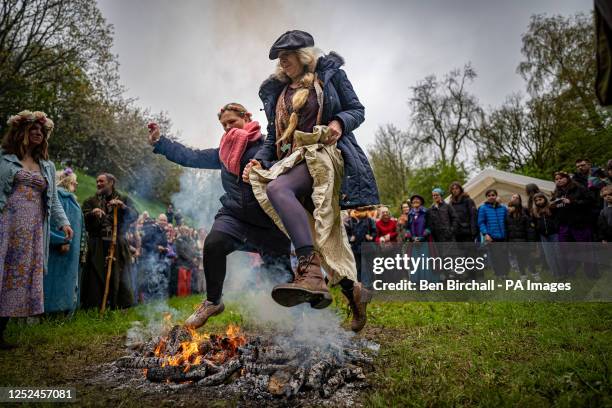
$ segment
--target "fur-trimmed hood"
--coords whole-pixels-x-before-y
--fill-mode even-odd
[[[334,51],[330,51],[330,53],[319,57],[316,66],[315,71],[318,75],[320,80],[325,84],[333,75],[337,70],[345,64],[344,58]],[[285,85],[282,81],[278,80],[274,74],[272,74],[264,81],[260,87],[259,95],[263,98],[262,95],[278,95],[284,86]]]

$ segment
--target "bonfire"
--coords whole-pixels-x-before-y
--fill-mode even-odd
[[[224,334],[201,333],[181,325],[173,325],[166,334],[136,346],[132,354],[118,359],[114,365],[123,370],[142,370],[148,381],[158,383],[182,384],[187,387],[194,386],[231,386],[250,398],[291,398],[308,393],[315,393],[327,399],[345,384],[358,382],[366,386],[366,374],[373,369],[373,361],[370,353],[378,350],[378,345],[362,339],[355,339],[350,334],[339,336],[333,341],[316,342],[299,340],[289,335],[277,334],[273,336],[244,335],[236,324],[228,326]],[[167,316],[168,323],[172,318]]]

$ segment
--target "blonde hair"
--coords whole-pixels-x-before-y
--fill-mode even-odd
[[[73,171],[69,171],[63,170],[65,171],[58,172],[56,176],[56,182],[57,186],[61,187],[69,191],[71,191],[70,190],[69,186],[73,183],[77,181],[77,177],[75,173]]]
[[[298,113],[307,102],[310,90],[314,83],[315,79],[315,71],[318,59],[321,53],[316,47],[306,47],[294,51],[303,67],[304,71],[302,78],[299,81],[299,87],[294,94],[292,98],[292,111],[286,128],[282,135],[275,143],[280,144],[285,140],[291,137],[297,127],[299,118]],[[279,61],[276,68],[275,77],[279,80],[287,83],[292,81],[284,71]]]

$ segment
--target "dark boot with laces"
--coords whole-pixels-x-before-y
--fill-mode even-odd
[[[303,256],[299,258],[293,282],[276,285],[272,291],[272,298],[278,303],[283,306],[292,307],[302,303],[310,303],[313,308],[322,309],[330,305],[332,301],[330,293],[324,280],[319,256],[315,251],[307,256]]]

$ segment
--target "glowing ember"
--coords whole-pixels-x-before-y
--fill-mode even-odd
[[[237,355],[238,348],[247,342],[246,336],[241,334],[239,326],[229,325],[224,336],[206,333],[199,333],[193,329],[180,326],[174,326],[168,335],[160,339],[156,345],[154,355],[159,358],[161,367],[171,366],[180,367],[184,373],[205,363],[222,364]],[[172,314],[167,314],[164,318],[165,322],[171,322]]]

